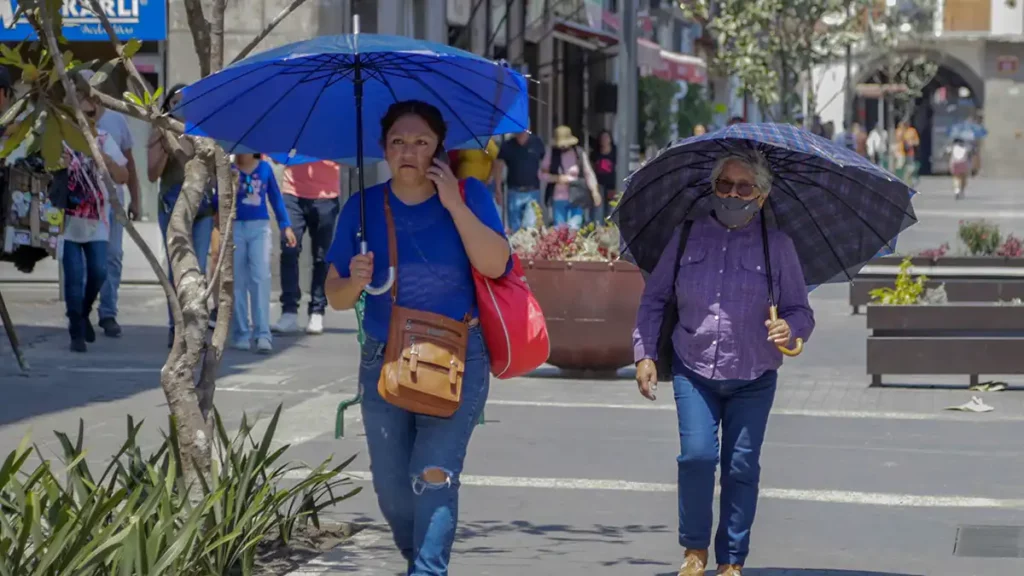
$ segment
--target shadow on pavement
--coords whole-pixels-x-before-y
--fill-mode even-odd
[[[32,367],[27,374],[20,373],[6,345],[0,352],[0,389],[5,399],[0,405],[0,427],[42,415],[94,403],[115,401],[160,387],[160,370],[168,356],[168,327],[162,326],[124,324],[121,338],[107,338],[98,330],[96,341],[88,345],[88,353],[70,352],[67,330],[63,327],[22,325],[18,327],[22,347]],[[256,365],[270,364],[308,337],[303,335],[274,336],[274,352],[265,355],[229,349],[225,352],[220,369],[220,378],[249,371]],[[355,331],[334,329],[327,333],[350,334]]]

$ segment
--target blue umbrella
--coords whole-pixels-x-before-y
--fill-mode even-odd
[[[847,148],[788,124],[737,124],[715,132],[675,142],[628,178],[624,194],[612,217],[619,227],[626,255],[645,271],[652,271],[678,225],[708,211],[708,198],[712,195],[711,170],[722,155],[739,148],[756,149],[767,161],[774,175],[773,187],[765,206],[766,221],[787,234],[794,242],[808,287],[836,281],[850,280],[870,259],[893,252],[897,235],[917,221],[911,201],[914,191],[893,175]]]
[[[445,148],[485,147],[489,136],[527,130],[529,96],[525,78],[513,68],[449,46],[398,36],[358,34],[358,20],[355,35],[323,36],[269,50],[245,59],[184,89],[181,103],[174,112],[183,116],[188,134],[210,137],[230,145],[231,151],[259,151],[283,163],[302,163],[322,158],[358,165],[360,193],[365,189],[363,164],[366,159],[384,159],[379,121],[393,102],[419,100],[439,108],[448,126]],[[391,269],[388,282],[381,288],[367,287],[369,294],[381,294],[389,288],[395,272]],[[362,202],[359,237],[364,238],[365,220]],[[361,241],[361,250],[366,253],[366,243]]]

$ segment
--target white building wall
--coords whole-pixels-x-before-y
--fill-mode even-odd
[[[1005,0],[991,0],[990,21],[990,29],[992,34],[997,36],[1006,35],[1019,35],[1024,33],[1024,5],[1020,2],[1008,2]]]

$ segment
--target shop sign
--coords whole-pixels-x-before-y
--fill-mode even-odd
[[[1001,56],[998,56],[996,62],[996,69],[999,74],[1006,75],[1013,75],[1017,73],[1019,69],[1019,59],[1017,56],[1009,55],[1005,55]]]
[[[166,0],[101,0],[100,3],[108,19],[121,40],[136,39],[146,41],[161,41],[167,38],[167,11]],[[69,42],[92,41],[107,41],[108,37],[99,19],[89,8],[90,2],[86,0],[62,0],[61,11],[63,22],[63,35]],[[0,0],[0,42],[17,42],[37,39],[36,33],[24,17],[15,22],[14,17],[18,8],[17,0]]]

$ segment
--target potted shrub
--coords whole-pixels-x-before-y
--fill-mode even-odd
[[[550,364],[561,369],[600,372],[611,372],[633,363],[632,333],[637,309],[644,286],[644,280],[637,266],[619,259],[619,231],[610,221],[598,225],[588,225],[576,232],[564,226],[521,229],[510,237],[511,244],[523,263],[527,279],[545,315],[551,343]]]

